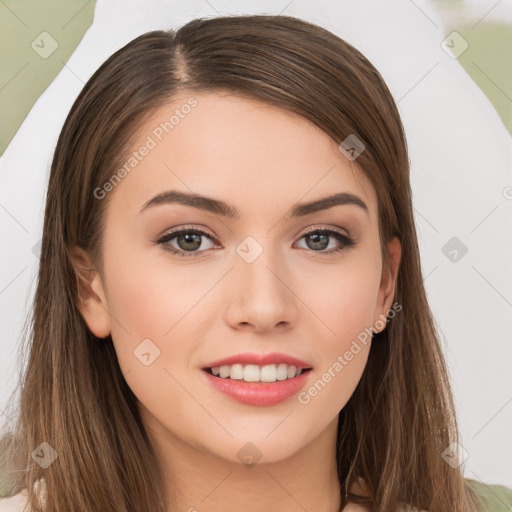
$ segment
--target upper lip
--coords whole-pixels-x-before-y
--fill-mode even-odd
[[[283,363],[294,367],[305,369],[313,367],[309,363],[284,353],[273,352],[273,353],[262,354],[254,353],[245,353],[231,356],[213,361],[204,366],[203,369],[228,365],[227,366],[239,363],[240,364],[252,364],[260,366]]]

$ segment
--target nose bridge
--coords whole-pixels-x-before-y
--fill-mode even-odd
[[[237,317],[235,322],[251,323],[261,329],[266,329],[282,322],[290,322],[292,318],[291,314],[292,296],[285,262],[281,260],[278,247],[271,246],[271,236],[260,237],[261,242],[254,237],[249,236],[237,246],[234,273],[233,278],[236,284],[234,293],[232,297],[236,304],[231,304],[233,311],[237,311]]]
[[[237,273],[240,273],[240,278],[246,283],[247,287],[257,293],[261,291],[265,293],[272,292],[277,294],[284,285],[279,274],[284,272],[285,265],[280,261],[279,248],[272,245],[271,236],[259,236],[257,240],[254,236],[248,236],[237,246],[236,251],[238,258],[236,263]]]

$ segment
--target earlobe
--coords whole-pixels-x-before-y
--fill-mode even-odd
[[[385,318],[391,308],[396,286],[399,266],[401,258],[401,245],[400,241],[396,236],[388,244],[388,267],[383,269],[379,292],[378,315],[379,315],[375,320],[376,323],[378,318]]]
[[[76,304],[82,316],[93,334],[99,338],[105,338],[111,334],[111,320],[100,274],[94,267],[88,254],[81,248],[76,246],[70,249],[70,254],[75,274],[77,285],[77,291]]]

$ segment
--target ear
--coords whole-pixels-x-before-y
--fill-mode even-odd
[[[378,302],[373,325],[375,325],[379,319],[386,321],[387,313],[391,308],[396,286],[399,265],[401,257],[401,244],[398,238],[394,237],[387,245],[388,251],[388,264],[383,268],[378,298]],[[385,327],[374,331],[376,332],[380,332],[385,329]]]
[[[94,268],[88,253],[79,247],[75,246],[70,249],[70,254],[77,281],[78,297],[76,298],[78,307],[80,312],[92,333],[99,338],[106,338],[111,332],[111,318],[108,310],[108,306],[99,272]]]

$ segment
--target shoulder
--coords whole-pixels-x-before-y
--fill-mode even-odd
[[[31,507],[28,501],[28,493],[26,488],[13,496],[3,497],[0,498],[0,512],[31,512]],[[44,478],[35,481],[34,490],[39,503],[42,507],[45,505],[47,496],[46,485]]]
[[[13,496],[9,497],[0,498],[0,512],[30,512],[30,508],[28,504],[27,495],[27,490],[25,489],[17,494]]]
[[[512,488],[497,484],[488,484],[471,479],[466,479],[466,481],[474,492],[476,493],[481,500],[483,504],[482,512],[510,512],[512,509]]]
[[[482,509],[478,512],[512,512],[512,488],[497,484],[489,484],[475,480],[466,478],[466,481],[468,485],[480,499],[482,503]],[[351,487],[351,492],[366,496],[364,480],[361,479]],[[356,505],[352,505],[352,508],[347,508],[347,512],[361,512],[366,509]],[[402,512],[409,511],[412,509],[404,504],[397,512]],[[419,511],[413,507],[412,512],[428,512],[423,510]]]

